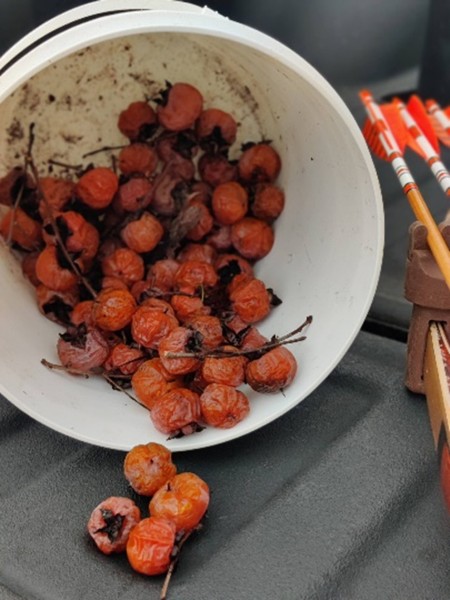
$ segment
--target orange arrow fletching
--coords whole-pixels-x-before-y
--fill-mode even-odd
[[[388,125],[391,132],[398,146],[400,153],[403,154],[407,143],[409,134],[397,109],[391,104],[378,105],[381,112]],[[372,152],[378,157],[383,160],[389,160],[388,155],[380,140],[379,132],[373,123],[368,118],[363,127],[362,131],[368,145]]]
[[[441,143],[450,148],[450,107],[443,110],[435,100],[430,99],[425,103],[432,126],[435,133]]]
[[[412,95],[407,104],[407,109],[435,151],[438,156],[440,153],[439,142],[426,109],[420,98],[416,95]]]

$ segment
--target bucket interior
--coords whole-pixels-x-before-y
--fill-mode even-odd
[[[351,118],[340,103],[333,105],[334,94],[326,94],[320,76],[316,83],[273,54],[232,39],[196,33],[158,32],[125,36],[93,44],[48,65],[18,87],[0,104],[0,175],[23,161],[30,122],[35,124],[34,160],[41,174],[70,174],[72,165],[111,165],[112,150],[84,156],[98,149],[127,143],[116,127],[118,115],[130,102],[154,97],[167,82],[185,81],[197,86],[205,98],[205,107],[215,107],[231,112],[239,123],[238,137],[230,156],[237,157],[242,143],[270,139],[283,160],[279,184],[286,193],[286,208],[275,225],[275,244],[271,253],[256,265],[256,273],[283,301],[259,327],[265,335],[282,335],[296,328],[308,314],[314,316],[305,341],[290,347],[298,359],[299,373],[292,385],[281,394],[263,396],[248,390],[252,405],[251,417],[237,426],[233,436],[255,429],[292,407],[311,392],[342,358],[368,311],[375,289],[380,264],[382,219],[375,176]],[[103,445],[125,449],[150,438],[166,443],[152,428],[145,410],[101,382],[50,372],[40,365],[40,359],[56,360],[57,327],[38,312],[31,287],[24,281],[8,250],[2,246],[0,268],[4,288],[0,297],[1,356],[0,375],[4,394],[37,419],[70,435]],[[169,442],[175,450],[217,443],[217,436],[227,439],[230,433],[205,430],[193,441],[188,438]]]

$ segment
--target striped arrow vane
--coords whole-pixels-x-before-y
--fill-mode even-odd
[[[444,239],[403,157],[403,139],[398,143],[394,132],[379,106],[375,101],[371,93],[367,90],[361,90],[359,96],[365,108],[368,118],[363,128],[363,134],[369,146],[378,156],[390,162],[414,213],[416,219],[424,224],[427,230],[427,242],[447,285],[450,290],[450,252]]]
[[[405,126],[409,134],[407,144],[424,159],[427,164],[446,195],[450,197],[450,174],[440,158],[439,147],[435,134],[428,119],[427,113],[420,100],[417,96],[412,96],[407,106],[398,98],[393,99],[393,105],[397,108]]]

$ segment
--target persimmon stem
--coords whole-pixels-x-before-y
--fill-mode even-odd
[[[79,268],[73,260],[66,248],[61,236],[57,222],[54,216],[52,208],[44,193],[40,183],[39,174],[34,162],[32,154],[32,145],[34,141],[34,123],[31,123],[29,130],[30,139],[28,151],[26,157],[26,164],[30,169],[35,180],[36,187],[40,196],[46,205],[48,215],[57,241],[58,245],[63,253],[71,268],[77,277],[95,300],[97,294],[86,278],[83,275]]]
[[[170,584],[171,579],[180,557],[180,553],[183,546],[192,534],[200,529],[202,525],[198,525],[197,527],[186,532],[175,546],[176,550],[176,554],[172,559],[163,584],[160,595],[160,600],[167,600],[168,589]]]
[[[73,375],[81,376],[87,378],[91,376],[100,376],[104,379],[114,388],[122,392],[132,400],[145,408],[147,408],[142,404],[117,381],[115,380],[124,377],[119,375],[109,374],[102,370],[81,370],[54,363],[51,362],[45,359],[41,359],[41,364],[52,370],[57,370],[66,372]]]
[[[83,158],[89,157],[103,152],[113,151],[116,150],[120,150],[126,147],[126,145],[120,145],[116,146],[104,146],[95,150],[86,153],[82,155],[82,159]]]
[[[268,351],[283,345],[301,342],[305,340],[307,336],[293,337],[298,334],[308,325],[312,322],[312,316],[308,316],[301,325],[291,332],[281,337],[274,337],[259,348],[247,349],[237,349],[230,351],[219,348],[221,347],[210,350],[197,352],[168,352],[165,356],[168,358],[194,358],[203,359],[208,357],[213,358],[217,358],[252,355],[262,355]]]

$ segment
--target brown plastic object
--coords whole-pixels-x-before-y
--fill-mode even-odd
[[[413,307],[408,336],[407,353],[407,365],[405,383],[406,387],[412,392],[424,394],[423,372],[426,341],[430,322],[441,322],[446,333],[450,338],[450,292],[428,246],[426,226],[419,222],[414,222],[410,228],[410,241],[407,260],[405,286],[405,298],[413,303]],[[445,241],[450,247],[450,214],[447,214],[446,218],[439,226]]]

